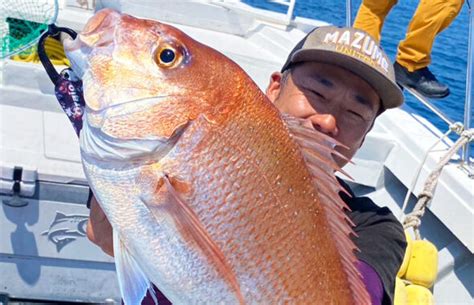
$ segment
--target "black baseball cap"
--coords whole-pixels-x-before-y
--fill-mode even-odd
[[[282,72],[289,68],[292,64],[300,62],[312,61],[337,65],[352,72],[368,82],[378,94],[385,109],[398,107],[403,104],[404,98],[401,90],[395,80],[395,75],[392,63],[377,41],[364,31],[357,29],[345,27],[325,26],[314,28],[304,39],[300,41],[290,53],[287,60],[282,69]]]

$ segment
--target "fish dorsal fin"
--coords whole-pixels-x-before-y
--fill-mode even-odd
[[[131,255],[121,240],[116,230],[113,230],[113,241],[114,253],[117,275],[123,301],[125,305],[140,305],[148,290],[152,293],[152,291],[150,282],[136,261]]]
[[[62,221],[67,218],[67,215],[63,214],[65,213],[60,212],[56,212],[56,215],[54,221],[56,223]]]
[[[350,288],[355,302],[355,304],[371,304],[370,297],[367,292],[356,265],[356,258],[354,252],[357,248],[350,238],[350,234],[354,234],[351,225],[353,225],[344,211],[344,209],[350,210],[339,195],[339,191],[347,192],[339,183],[334,174],[335,171],[342,171],[333,158],[334,154],[341,158],[348,159],[333,149],[339,145],[343,146],[334,139],[318,131],[304,125],[305,121],[283,113],[282,117],[286,123],[295,142],[300,146],[303,157],[312,175],[312,179],[320,197],[320,202],[326,212],[326,216],[338,250],[341,255],[343,268],[348,276]]]
[[[239,304],[246,304],[240,290],[240,286],[234,273],[221,250],[206,230],[196,214],[184,198],[183,193],[188,188],[185,183],[171,177],[164,175],[158,185],[165,190],[167,200],[163,203],[157,204],[144,196],[142,200],[148,207],[152,213],[166,213],[180,232],[182,237],[199,249],[230,286],[234,292]]]

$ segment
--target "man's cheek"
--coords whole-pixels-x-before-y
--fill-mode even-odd
[[[336,147],[336,151],[340,153],[343,157],[337,156],[339,155],[333,154],[333,156],[334,160],[338,166],[342,168],[343,167],[349,162],[353,155],[353,152],[348,150],[342,147]]]
[[[296,117],[302,117],[304,114],[304,101],[288,96],[283,96],[276,101],[275,100],[275,105],[281,112],[286,113],[292,115]]]
[[[347,135],[342,134],[339,134],[339,136],[335,138],[338,142],[342,144],[342,146],[338,146],[337,145],[336,150],[344,156],[345,156],[347,160],[344,160],[344,165],[350,160],[352,159],[356,152],[362,144],[364,139],[365,138],[359,138],[359,139],[351,137],[347,137]],[[339,165],[342,160],[339,158],[340,159],[335,159]]]

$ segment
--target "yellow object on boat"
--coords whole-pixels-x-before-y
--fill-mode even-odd
[[[412,240],[411,253],[406,272],[404,278],[414,284],[421,285],[427,288],[432,287],[437,277],[438,261],[438,252],[436,247],[430,242],[426,240]]]
[[[408,294],[405,283],[398,277],[397,276],[395,283],[394,301],[394,305],[408,305]]]
[[[62,44],[57,40],[48,36],[45,40],[45,51],[48,57],[53,65],[65,65],[70,66],[70,63],[64,52]],[[39,63],[40,61],[36,46],[27,50],[15,55],[10,58],[16,61],[28,62]]]
[[[410,305],[432,305],[434,304],[434,300],[433,296],[431,292],[428,288],[418,285],[414,284],[409,284],[411,285],[406,286],[407,296],[407,304]]]
[[[412,243],[413,239],[408,230],[405,230],[405,235],[407,243],[407,245],[404,256],[403,261],[397,274],[397,277],[402,277],[405,275],[408,265],[411,255],[412,247]]]

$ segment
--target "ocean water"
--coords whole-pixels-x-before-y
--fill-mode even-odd
[[[469,23],[467,0],[460,13],[450,26],[437,36],[432,51],[432,62],[429,67],[439,80],[449,85],[451,93],[448,97],[438,100],[433,100],[435,105],[453,120],[463,122],[466,87],[466,77],[468,42],[468,31]],[[418,5],[419,0],[399,0],[397,5],[393,7],[385,21],[382,33],[382,46],[392,60],[395,59],[398,43],[404,39],[410,21]],[[314,19],[322,20],[335,25],[345,25],[345,14],[346,0],[301,0],[296,2],[294,15]],[[448,126],[428,109],[409,94],[405,94],[407,104],[431,122],[444,133],[448,130]],[[286,12],[286,7],[263,0],[247,0],[242,1],[253,6],[282,12]],[[353,20],[362,0],[354,0],[352,14]],[[473,147],[471,146],[471,157],[473,154]],[[471,110],[471,122],[473,115]]]

